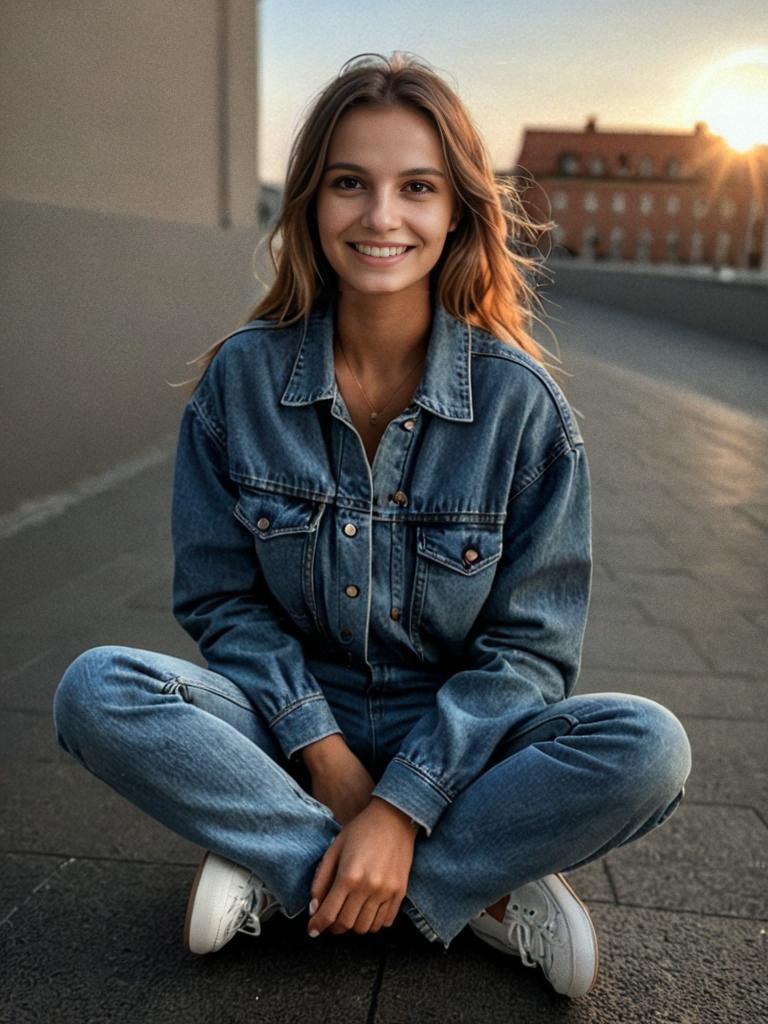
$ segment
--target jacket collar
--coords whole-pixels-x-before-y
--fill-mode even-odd
[[[471,336],[468,327],[450,315],[439,303],[434,302],[432,327],[422,379],[412,400],[429,411],[445,419],[467,422],[473,422],[471,375]],[[334,399],[337,392],[333,349],[335,301],[314,307],[304,324],[301,343],[280,404],[292,406],[309,404],[324,399]]]

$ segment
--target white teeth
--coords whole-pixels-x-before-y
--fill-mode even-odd
[[[363,254],[376,257],[389,257],[402,254],[407,250],[408,246],[388,247],[380,247],[364,245],[353,243],[355,249]]]

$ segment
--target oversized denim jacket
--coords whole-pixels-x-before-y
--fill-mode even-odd
[[[436,690],[435,704],[418,718],[372,791],[423,824],[428,835],[451,801],[481,773],[506,733],[572,691],[578,676],[591,587],[591,516],[589,471],[582,438],[566,398],[548,372],[531,356],[477,328],[468,328],[436,304],[424,372],[410,406],[388,424],[371,467],[335,381],[333,350],[334,304],[318,304],[307,320],[282,329],[267,321],[252,321],[227,339],[199,381],[182,415],[176,460],[172,528],[175,557],[174,616],[198,643],[210,668],[238,684],[264,717],[288,759],[310,742],[340,731],[319,681],[326,672],[357,672],[363,690],[391,679],[428,678]]]

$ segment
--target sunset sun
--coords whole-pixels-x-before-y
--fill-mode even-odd
[[[758,144],[768,144],[768,49],[754,49],[733,54],[717,62],[702,75],[696,86],[697,117],[707,123],[712,131],[721,136],[736,150],[745,151]]]

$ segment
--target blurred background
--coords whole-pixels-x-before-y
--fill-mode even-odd
[[[310,99],[354,53],[403,49],[419,53],[444,73],[468,104],[500,173],[515,174],[531,211],[557,222],[546,251],[559,292],[609,302],[761,341],[766,324],[768,133],[768,32],[756,38],[759,6],[750,0],[692,4],[597,2],[585,9],[557,0],[538,5],[389,2],[383,5],[269,0],[136,0],[128,5],[108,0],[3,2],[0,72],[3,98],[0,191],[3,241],[2,398],[3,471],[0,531],[13,531],[161,458],[158,448],[172,442],[185,391],[168,385],[194,375],[188,361],[234,327],[262,291],[253,272],[268,276],[268,262],[258,246],[278,208],[290,141]]]

